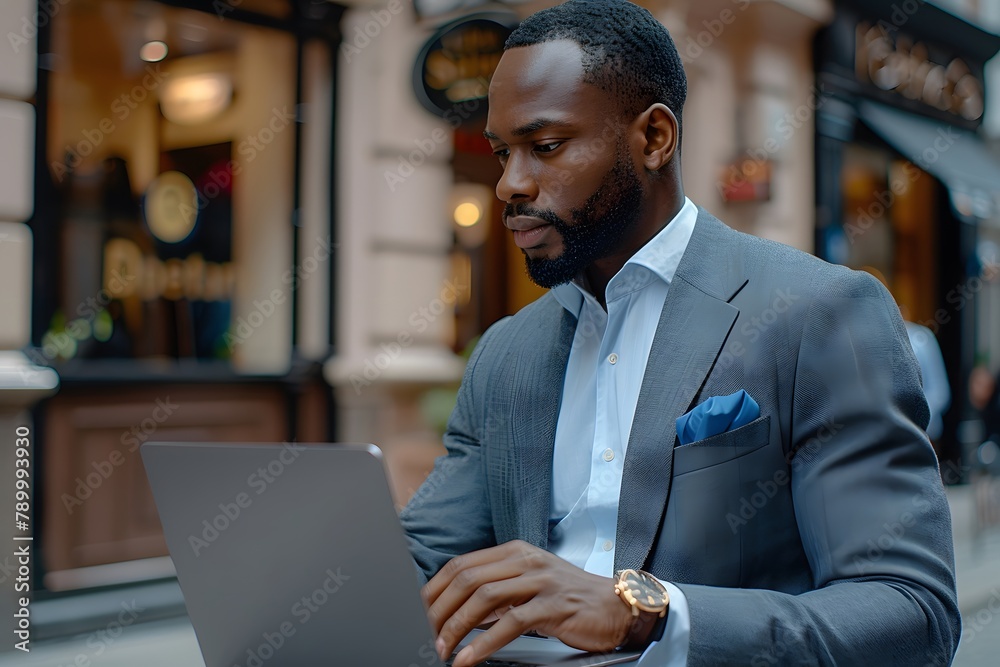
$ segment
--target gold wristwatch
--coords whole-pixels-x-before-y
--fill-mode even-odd
[[[615,593],[631,608],[633,619],[628,635],[619,649],[628,650],[643,650],[653,641],[659,641],[663,635],[669,606],[669,595],[662,583],[650,574],[640,570],[627,569],[616,572]],[[648,612],[643,618],[639,618],[641,612]]]

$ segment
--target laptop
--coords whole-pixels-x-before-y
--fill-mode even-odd
[[[419,581],[390,493],[380,450],[373,445],[169,443],[149,442],[140,449],[186,606],[207,667],[444,667],[434,651],[434,639],[419,590]],[[577,667],[634,663],[639,653],[588,654],[571,649],[555,639],[521,637],[481,665],[500,667],[556,666]]]

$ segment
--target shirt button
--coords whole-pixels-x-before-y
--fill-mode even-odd
[[[603,453],[603,461],[609,462],[613,460],[615,455],[613,449],[607,448]]]
[[[613,542],[609,540],[607,540],[603,543],[602,547],[605,552],[611,551],[613,548]]]
[[[611,353],[608,358],[608,362],[613,365],[617,363],[618,359],[618,355],[615,353]]]

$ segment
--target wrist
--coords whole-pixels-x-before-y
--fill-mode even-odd
[[[614,619],[613,627],[615,628],[615,633],[612,639],[611,650],[617,650],[626,644],[632,635],[634,623],[639,619],[634,614],[631,608],[627,604],[623,604],[621,599],[618,595],[614,595],[609,601],[609,606],[607,618]]]
[[[661,640],[665,623],[665,617],[661,617],[658,613],[641,611],[638,616],[633,617],[629,626],[629,631],[624,640],[617,647],[623,650],[645,650],[652,642]]]
[[[662,638],[669,608],[669,596],[664,584],[648,573],[638,570],[626,569],[618,572],[614,591],[631,617],[628,623],[628,630],[623,640],[616,646],[620,649],[631,650],[644,650],[649,644]]]

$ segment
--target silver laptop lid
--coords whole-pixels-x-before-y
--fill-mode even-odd
[[[207,667],[307,667],[331,666],[439,667],[414,568],[392,501],[378,448],[372,445],[149,443],[142,447],[142,456],[183,594]]]

